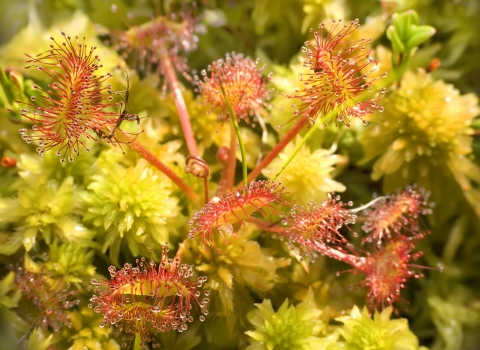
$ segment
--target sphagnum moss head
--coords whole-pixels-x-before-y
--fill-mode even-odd
[[[223,238],[218,235],[212,237],[215,242],[215,250],[221,251],[221,254],[213,254],[205,249],[202,242],[198,240],[191,240],[186,242],[185,247],[182,251],[186,259],[197,261],[197,270],[209,278],[207,286],[212,292],[212,303],[210,307],[211,314],[215,317],[214,323],[221,319],[229,338],[240,331],[245,320],[245,311],[250,309],[254,300],[250,295],[251,292],[262,295],[271,291],[279,280],[280,270],[290,264],[290,259],[276,257],[271,249],[264,248],[254,239],[258,232],[254,224],[247,223],[240,228],[237,233],[226,242]],[[216,334],[217,328],[206,330],[207,334]]]
[[[385,93],[382,88],[374,97],[368,96],[365,92],[377,78],[368,79],[368,74],[377,69],[377,62],[371,55],[372,51],[364,46],[370,39],[352,40],[352,33],[360,26],[357,19],[348,24],[343,25],[341,20],[331,22],[331,26],[327,29],[324,23],[319,24],[319,31],[310,30],[314,36],[314,41],[306,41],[302,49],[305,55],[304,67],[310,69],[309,73],[300,75],[300,80],[304,82],[304,88],[289,96],[301,100],[294,115],[308,118],[313,122],[319,117],[325,117],[330,111],[335,111],[334,119],[344,123],[348,126],[352,117],[364,120],[365,116],[377,110],[382,112],[383,108],[378,103]]]
[[[287,167],[283,169],[285,163],[295,151],[296,147],[301,142],[298,137],[295,142],[290,143],[269,166],[262,171],[263,175],[270,179],[275,180],[279,174],[278,179],[290,192],[297,205],[302,206],[306,205],[311,201],[320,201],[327,198],[327,194],[333,192],[342,192],[347,189],[343,184],[333,179],[333,174],[337,167],[344,164],[348,161],[347,157],[339,154],[335,154],[335,146],[329,150],[320,148],[312,151],[309,146],[303,145],[295,156],[289,163]]]
[[[323,341],[319,338],[321,331],[326,327],[320,319],[321,312],[317,307],[314,301],[313,293],[310,289],[305,300],[297,306],[289,305],[288,298],[275,313],[270,300],[266,299],[261,303],[254,305],[258,308],[248,314],[249,321],[255,326],[255,330],[246,332],[252,345],[247,348],[247,350],[285,350],[289,349],[306,350],[323,349]]]
[[[362,311],[355,305],[349,313],[350,314],[335,318],[344,324],[340,327],[340,333],[343,339],[335,349],[339,348],[344,349],[385,349],[392,350],[396,349],[409,350],[418,350],[422,349],[427,350],[423,347],[419,347],[419,342],[416,336],[409,329],[407,319],[390,319],[393,310],[392,306],[387,308],[381,312],[374,311],[373,319],[365,306]]]
[[[113,263],[117,264],[121,248],[127,248],[134,256],[149,254],[146,247],[159,248],[166,241],[171,241],[171,236],[176,236],[180,226],[184,223],[178,203],[178,198],[174,196],[172,185],[163,175],[156,175],[143,158],[135,164],[127,168],[115,163],[106,157],[97,161],[98,170],[92,177],[92,181],[88,186],[88,192],[84,194],[83,199],[88,207],[83,218],[86,222],[92,222],[102,238],[103,250],[108,250]]]
[[[58,239],[62,242],[84,243],[91,240],[96,233],[84,227],[79,221],[78,215],[83,209],[77,199],[82,191],[75,185],[72,177],[66,176],[62,182],[37,178],[33,181],[22,181],[16,198],[5,197],[0,199],[0,208],[9,208],[0,212],[0,224],[6,224],[11,225],[13,231],[7,234],[1,234],[0,254],[12,255],[23,245],[27,252],[39,246],[39,241],[44,241],[49,244]],[[31,175],[28,169],[25,170],[26,175]]]
[[[375,113],[368,118],[369,124],[359,136],[359,140],[363,147],[364,157],[361,161],[362,165],[374,160],[372,178],[376,180],[384,177],[386,190],[391,191],[400,186],[404,186],[414,182],[427,189],[437,189],[431,196],[437,201],[443,184],[438,184],[438,179],[445,179],[440,175],[453,176],[465,190],[471,187],[469,180],[480,182],[479,169],[468,156],[472,153],[472,121],[480,112],[477,97],[472,94],[463,95],[452,85],[440,80],[435,81],[431,75],[422,70],[414,72],[408,72],[403,75],[399,88],[384,100],[385,113]]]
[[[31,59],[26,62],[32,64],[26,68],[35,67],[49,76],[48,90],[36,85],[32,87],[40,92],[40,97],[31,96],[31,103],[24,103],[27,107],[21,109],[21,115],[33,122],[32,130],[21,129],[22,138],[28,143],[36,141],[38,145],[37,152],[41,155],[52,148],[64,163],[66,160],[73,161],[73,155],[79,155],[81,149],[90,151],[85,141],[91,139],[98,141],[105,135],[109,134],[119,118],[119,113],[114,111],[119,104],[113,102],[113,97],[110,92],[110,86],[103,83],[112,75],[109,73],[98,75],[98,70],[102,67],[99,57],[95,53],[96,47],[87,47],[84,40],[80,42],[77,36],[74,43],[69,35],[63,34],[65,41],[60,44],[51,36],[52,43],[50,49],[36,56],[26,55]],[[104,140],[115,146],[121,142],[115,136]]]
[[[116,327],[119,333],[126,332],[128,341],[133,341],[135,334],[139,332],[142,347],[148,349],[148,342],[157,345],[152,333],[163,332],[175,329],[181,332],[188,328],[188,323],[193,322],[192,309],[194,308],[200,313],[199,320],[203,321],[208,313],[206,307],[209,302],[209,290],[202,292],[205,297],[201,298],[201,288],[208,278],[201,276],[193,280],[194,270],[193,266],[181,263],[179,258],[168,259],[168,247],[164,245],[159,265],[155,264],[153,260],[148,261],[144,258],[136,260],[136,268],[131,264],[125,264],[123,268],[117,271],[113,265],[109,267],[111,279],[100,281],[93,279],[92,283],[96,289],[89,305],[96,313],[103,313],[103,320],[100,327]]]

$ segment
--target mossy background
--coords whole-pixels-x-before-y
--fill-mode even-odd
[[[218,256],[205,255],[196,240],[186,240],[189,218],[198,210],[178,188],[129,149],[120,150],[94,144],[71,164],[61,164],[53,153],[42,158],[22,140],[18,130],[29,125],[15,112],[23,107],[14,100],[27,100],[33,94],[32,83],[47,85],[46,76],[33,69],[25,69],[25,52],[33,56],[48,49],[50,35],[61,40],[60,31],[86,38],[87,44],[96,46],[106,72],[115,74],[109,81],[117,91],[126,89],[125,67],[130,75],[130,111],[149,118],[142,119],[139,141],[180,174],[199,194],[203,193],[202,182],[183,173],[186,149],[171,95],[161,96],[161,79],[125,60],[109,45],[108,32],[126,29],[125,21],[135,26],[160,13],[159,7],[180,11],[183,6],[171,1],[130,1],[30,0],[0,3],[0,67],[8,73],[2,77],[0,95],[0,155],[18,160],[15,168],[0,168],[0,313],[3,318],[0,349],[14,349],[19,338],[27,342],[26,349],[117,349],[123,343],[108,329],[98,327],[102,317],[86,307],[92,294],[89,279],[107,277],[109,264],[120,266],[141,256],[159,258],[160,246],[166,242],[175,250],[185,242],[183,259],[209,278],[207,286],[212,292],[209,315],[204,323],[196,320],[184,334],[171,331],[157,337],[163,349],[333,349],[418,349],[419,344],[435,350],[480,349],[480,130],[478,99],[480,92],[480,2],[476,0],[397,0],[386,1],[316,0],[198,1],[194,15],[199,17],[198,48],[186,55],[190,69],[199,71],[232,50],[261,60],[273,74],[273,86],[282,94],[274,94],[269,115],[265,117],[269,133],[266,144],[261,144],[261,128],[240,124],[247,145],[248,167],[252,169],[260,152],[270,149],[291,124],[276,129],[294,116],[291,104],[283,95],[294,90],[298,81],[300,50],[305,40],[312,37],[308,29],[330,19],[360,19],[359,36],[370,37],[382,70],[393,76],[391,45],[385,33],[394,12],[417,11],[421,24],[434,27],[437,33],[414,52],[408,72],[387,87],[383,113],[371,116],[367,127],[355,122],[351,127],[331,125],[316,132],[282,176],[291,197],[300,204],[324,199],[329,191],[343,191],[341,200],[367,204],[374,194],[390,193],[406,185],[418,183],[432,192],[433,214],[423,220],[431,232],[417,247],[425,254],[417,264],[434,268],[424,271],[426,278],[409,280],[392,317],[409,321],[389,321],[390,308],[372,318],[364,312],[365,294],[360,275],[336,272],[349,268],[343,264],[319,256],[307,273],[282,242],[246,223],[226,247],[220,238],[217,243],[224,253]],[[28,308],[13,279],[21,257],[37,272],[44,271],[78,291],[79,305],[64,311],[71,320],[71,327],[42,327],[37,318],[29,324],[25,315],[45,312]],[[221,167],[215,156],[218,147],[229,144],[229,130],[199,103],[190,83],[184,80],[184,93],[199,148],[212,170],[211,190],[215,189]],[[437,138],[430,153],[418,149],[428,134]],[[422,71],[436,57],[442,65],[428,75]],[[284,164],[279,160],[262,173],[267,179]],[[403,136],[391,136],[399,130],[397,122],[405,119]],[[9,74],[13,68],[23,76],[15,81]],[[401,153],[394,155],[384,155],[389,147]],[[274,344],[280,334],[286,335],[280,343]],[[358,246],[360,241],[351,235],[352,242]],[[392,343],[382,344],[384,338],[392,339]],[[411,145],[414,155],[406,154]],[[242,179],[239,167],[236,180]],[[442,105],[450,97],[448,108]],[[443,274],[436,268],[443,264]]]

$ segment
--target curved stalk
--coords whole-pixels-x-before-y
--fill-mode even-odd
[[[235,132],[239,143],[242,161],[242,166],[243,182],[244,186],[248,186],[247,175],[246,153],[245,147],[243,141],[237,121],[235,116],[233,116],[232,121]],[[228,101],[227,105],[229,105],[231,110],[231,108],[231,107]],[[233,109],[231,112],[233,113]]]
[[[351,212],[356,213],[360,211],[364,210],[368,208],[379,201],[385,199],[389,197],[387,196],[381,196],[374,199],[368,203],[357,208],[351,209],[350,210]]]
[[[302,130],[304,126],[308,124],[308,118],[301,117],[297,122],[285,135],[255,168],[248,174],[247,178],[247,182],[252,182],[257,176],[261,174],[261,171],[269,165],[284,149],[297,134]],[[237,184],[238,187],[242,184]]]
[[[198,150],[197,145],[191,125],[188,112],[173,64],[166,48],[162,46],[160,39],[155,47],[161,59],[161,64],[166,78],[173,95],[175,105],[177,109],[184,136],[190,155],[198,155]]]
[[[314,244],[309,244],[308,247],[324,256],[326,256],[348,264],[356,268],[364,267],[366,259],[363,257],[358,256],[344,252],[326,245],[320,241],[315,241]],[[251,217],[246,220],[252,223],[264,231],[275,233],[282,235],[288,238],[287,228],[274,226],[263,220]]]
[[[285,163],[281,168],[275,175],[271,181],[275,181],[278,177],[288,165],[291,161],[296,155],[300,149],[311,136],[316,129],[315,126],[314,126],[309,129],[309,130],[306,135],[302,138],[301,142],[298,144],[293,152],[289,157]]]
[[[165,164],[159,160],[156,156],[135,140],[130,140],[126,133],[120,130],[116,131],[115,136],[121,141],[129,146],[133,150],[173,181],[192,201],[197,202],[199,201],[199,197],[187,183],[182,179],[172,170]]]

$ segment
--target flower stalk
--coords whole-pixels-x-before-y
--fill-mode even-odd
[[[230,126],[230,144],[229,149],[227,166],[225,167],[223,172],[225,174],[226,184],[223,193],[223,195],[225,191],[231,191],[233,188],[235,180],[236,166],[237,159],[236,158],[236,149],[237,141],[236,132],[233,123]]]
[[[171,169],[164,163],[159,160],[156,156],[135,140],[130,140],[126,133],[119,129],[115,134],[121,141],[129,145],[131,149],[138,153],[139,155],[164,174],[176,184],[185,194],[188,197],[195,203],[199,201],[199,197],[189,185],[182,179]]]
[[[248,185],[247,177],[247,173],[246,154],[245,147],[238,124],[235,114],[229,99],[225,92],[224,87],[223,89],[223,84],[220,84],[221,90],[228,110],[230,114],[230,118],[232,122],[233,128],[234,131],[239,144],[241,154],[242,162],[243,185],[246,186]],[[231,142],[231,150],[230,155],[232,155],[232,148],[233,150],[233,161],[236,161],[235,152],[236,144]],[[234,169],[232,170],[233,174],[234,174]],[[232,182],[232,188],[233,186],[233,180]],[[231,171],[231,169],[228,170]]]
[[[285,135],[270,151],[256,167],[248,174],[247,178],[247,182],[251,182],[255,180],[255,178],[261,174],[262,170],[266,168],[285,148],[296,136],[309,122],[308,118],[302,116],[296,123]],[[241,184],[236,185],[240,186]]]
[[[160,60],[165,76],[173,95],[174,102],[176,107],[186,143],[190,155],[198,155],[198,150],[197,145],[191,124],[188,111],[175,70],[167,49],[163,45],[162,40],[156,40],[154,46]]]

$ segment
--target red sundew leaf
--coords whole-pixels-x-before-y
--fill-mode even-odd
[[[270,92],[267,87],[267,83],[270,79],[271,75],[265,78],[262,74],[264,68],[258,68],[258,59],[255,61],[248,57],[245,57],[241,54],[232,53],[226,55],[226,60],[220,59],[209,65],[207,70],[202,70],[201,74],[203,78],[203,80],[197,76],[193,77],[196,84],[205,104],[211,107],[211,109],[218,112],[218,119],[222,121],[227,120],[231,117],[226,104],[222,89],[228,98],[234,113],[237,120],[243,119],[248,123],[252,122],[249,120],[268,105],[266,101],[270,98]]]
[[[356,40],[352,39],[352,33],[360,26],[356,20],[344,25],[339,21],[334,21],[328,30],[323,23],[319,25],[319,31],[310,30],[314,35],[314,41],[306,41],[302,49],[306,56],[304,67],[309,68],[311,72],[306,74],[302,74],[300,78],[304,83],[304,89],[287,97],[300,99],[301,103],[295,112],[296,116],[308,117],[313,123],[320,116],[325,116],[332,111],[336,111],[336,115],[331,117],[349,126],[351,117],[359,118],[366,124],[363,118],[377,110],[383,112],[383,107],[377,104],[387,90],[381,89],[375,97],[370,97],[363,101],[367,96],[365,92],[377,78],[368,81],[368,74],[377,69],[378,62],[371,56],[372,50],[364,47],[371,39],[362,39]]]
[[[424,237],[422,234],[415,237],[410,237],[400,236],[387,242],[382,245],[374,245],[374,252],[368,252],[363,264],[358,270],[366,274],[366,278],[363,282],[367,288],[367,302],[371,310],[386,308],[401,299],[400,294],[401,289],[405,287],[407,280],[413,277],[418,278],[423,277],[423,274],[417,272],[413,269],[423,268],[427,268],[411,263],[424,254],[421,252],[413,252],[415,241]]]
[[[40,91],[40,97],[31,97],[32,103],[23,103],[28,108],[22,108],[20,114],[34,123],[32,130],[21,129],[22,138],[28,143],[36,141],[38,145],[37,152],[42,156],[47,150],[55,149],[62,162],[73,161],[73,155],[79,155],[81,150],[90,151],[85,142],[88,138],[98,142],[101,138],[114,146],[122,142],[114,136],[106,138],[102,137],[111,133],[120,118],[119,113],[106,110],[111,107],[117,108],[120,104],[112,102],[111,86],[103,84],[112,74],[97,75],[97,71],[102,67],[99,57],[94,53],[96,47],[87,48],[84,37],[82,42],[76,36],[74,44],[71,37],[62,32],[65,41],[60,44],[52,36],[50,49],[34,57],[28,55],[30,64],[27,68],[35,67],[50,77],[50,82],[46,90],[34,84],[33,88]]]
[[[306,208],[301,208],[293,207],[291,216],[286,219],[287,227],[285,235],[289,238],[292,245],[300,247],[300,252],[313,260],[312,252],[316,251],[315,246],[319,243],[333,245],[344,244],[348,243],[347,239],[338,231],[342,228],[355,223],[356,215],[346,207],[352,203],[344,203],[340,200],[340,196],[334,196],[330,193],[327,199],[323,201],[318,205],[312,201]]]
[[[18,267],[15,271],[15,283],[23,296],[33,304],[33,308],[28,304],[24,307],[21,299],[18,309],[19,314],[28,322],[32,324],[38,325],[45,329],[49,328],[58,333],[62,327],[71,327],[72,323],[68,314],[68,310],[79,304],[80,300],[76,298],[78,291],[72,288],[71,283],[66,283],[59,277],[54,278],[42,268],[38,273],[32,272],[24,267]]]
[[[362,241],[367,243],[375,242],[380,243],[383,239],[392,237],[392,234],[399,235],[405,234],[414,235],[422,231],[420,220],[420,215],[427,215],[432,213],[431,204],[427,202],[430,193],[422,189],[417,190],[413,187],[409,187],[395,195],[388,196],[380,200],[373,205],[373,209],[367,209],[364,214],[369,220],[363,224],[362,229],[367,233],[371,233]]]
[[[111,279],[100,281],[92,279],[92,283],[95,287],[94,295],[90,300],[89,308],[93,308],[95,312],[104,314],[101,327],[116,325],[118,335],[122,332],[126,332],[128,340],[133,340],[135,334],[140,333],[142,347],[146,347],[148,343],[154,342],[152,333],[169,331],[175,329],[181,332],[188,328],[188,323],[194,322],[190,312],[194,307],[200,314],[199,319],[203,321],[208,313],[207,306],[210,293],[207,289],[202,300],[200,290],[207,278],[202,276],[192,280],[194,272],[193,265],[181,264],[178,258],[168,259],[168,246],[163,246],[161,259],[158,265],[152,261],[147,262],[145,258],[137,259],[135,268],[132,264],[125,264],[123,268],[117,271],[113,265],[109,267]]]
[[[231,192],[222,197],[215,197],[193,216],[189,223],[192,226],[188,235],[189,238],[194,238],[201,235],[205,245],[210,248],[214,247],[213,233],[218,229],[223,236],[222,230],[226,230],[233,233],[233,226],[239,225],[247,218],[256,211],[260,211],[263,215],[267,216],[266,209],[277,211],[271,204],[285,205],[289,205],[288,201],[282,198],[284,187],[271,181],[256,181],[236,192]]]
[[[200,31],[201,27],[196,19],[192,14],[195,10],[195,5],[184,5],[182,10],[164,15],[153,16],[153,19],[139,25],[129,26],[128,30],[121,32],[114,31],[111,33],[114,49],[121,53],[124,59],[132,58],[132,65],[138,69],[148,73],[165,76],[164,56],[168,55],[174,66],[188,81],[192,80],[186,58],[181,56],[181,52],[189,52],[196,49],[198,41],[196,33]],[[167,91],[165,81],[162,87],[163,92]]]

